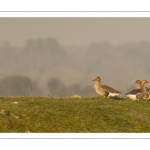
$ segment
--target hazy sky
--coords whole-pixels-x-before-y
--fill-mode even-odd
[[[8,40],[12,44],[17,46],[23,46],[28,38],[45,38],[50,37],[57,38],[59,43],[63,45],[73,44],[77,44],[81,45],[86,46],[94,42],[101,42],[107,40],[114,44],[124,43],[132,41],[133,42],[138,42],[144,40],[150,41],[150,18],[0,18],[0,42]]]

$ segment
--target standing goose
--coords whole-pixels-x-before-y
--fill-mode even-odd
[[[120,96],[120,94],[118,94],[122,92],[117,91],[114,89],[106,85],[101,85],[101,78],[98,76],[97,76],[91,81],[96,81],[95,85],[94,86],[96,92],[100,95],[104,97],[111,97]]]
[[[143,98],[146,99],[147,102],[150,98],[150,88],[146,87],[145,86],[146,93]],[[139,84],[137,88],[137,89],[141,89],[141,83],[142,83],[139,79],[139,83],[137,84]]]
[[[127,93],[126,92],[126,97],[127,97],[135,101],[137,100],[138,101],[142,98],[143,98],[146,93],[145,87],[145,83],[150,83],[146,80],[144,80],[141,82],[140,80],[136,80],[135,84],[138,84],[139,85],[138,88],[131,91]]]

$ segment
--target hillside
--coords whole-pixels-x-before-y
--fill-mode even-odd
[[[145,102],[145,100],[141,100],[140,102],[134,102],[128,99],[111,99],[96,97],[78,99],[62,98],[40,97],[0,97],[0,132],[3,133],[7,132],[8,133],[32,132],[41,133],[113,133],[119,133],[150,132],[150,116],[149,118],[150,110],[150,102]]]

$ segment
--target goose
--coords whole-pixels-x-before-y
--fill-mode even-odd
[[[146,83],[150,83],[146,80],[144,80],[141,82],[140,80],[136,80],[135,84],[139,84],[138,85],[137,89],[135,89],[127,93],[126,92],[126,97],[127,97],[135,101],[139,101],[142,97],[143,98],[146,93],[145,84]]]
[[[101,85],[101,78],[98,76],[97,76],[91,81],[96,81],[95,85],[94,86],[95,90],[100,96],[107,97],[113,97],[120,96],[119,92],[120,93],[122,93],[114,89],[113,88],[106,85]]]
[[[146,87],[145,86],[146,93],[143,98],[146,99],[147,102],[150,98],[150,88]],[[141,89],[141,83],[142,83],[139,79],[139,83],[137,84],[139,84],[137,88],[137,89]]]

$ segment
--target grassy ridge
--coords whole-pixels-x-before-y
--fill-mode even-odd
[[[99,97],[93,98],[71,99],[72,98],[57,98],[35,97],[20,97],[16,98],[8,97],[0,97],[0,132],[16,132],[20,132],[53,133],[71,133],[69,132],[78,133],[105,133],[109,132],[118,133],[131,132],[129,133],[138,132],[150,132],[150,102],[146,102],[144,99],[139,102],[133,102],[132,100],[128,99],[119,100],[103,98]]]

